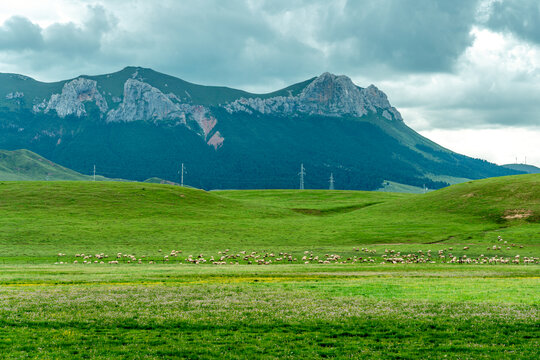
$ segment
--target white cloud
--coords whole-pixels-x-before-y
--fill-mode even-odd
[[[407,123],[417,130],[426,130],[436,128],[454,129],[467,128],[483,128],[495,126],[531,126],[540,125],[540,103],[538,99],[540,92],[540,49],[537,45],[526,43],[509,34],[501,34],[475,27],[471,32],[475,39],[458,60],[455,73],[416,74],[404,75],[395,79],[383,80],[378,84],[380,88],[387,92],[392,103],[401,110]]]
[[[536,165],[540,167],[540,154],[539,150],[540,140],[540,126],[536,128],[514,128],[468,129],[437,129],[421,131],[422,135],[436,142],[441,145],[459,153],[476,158],[481,158],[499,164],[516,163],[516,157],[518,162],[522,163],[526,160],[528,164]]]

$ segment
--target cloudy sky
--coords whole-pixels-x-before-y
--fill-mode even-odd
[[[392,104],[398,108],[409,126],[442,145],[470,156],[483,158],[500,164],[518,161],[540,165],[540,3],[536,0],[277,0],[163,0],[157,1],[135,0],[20,0],[0,2],[0,72],[13,72],[28,75],[42,81],[62,80],[82,74],[98,74],[116,71],[128,65],[149,67],[196,83],[229,86],[256,92],[272,91],[327,71],[350,76],[360,87],[374,84],[387,93]]]

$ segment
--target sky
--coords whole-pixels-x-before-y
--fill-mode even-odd
[[[0,2],[0,71],[23,74],[42,81],[58,81],[84,74],[101,74],[117,71],[128,65],[148,67],[199,84],[228,86],[255,92],[270,92],[326,72],[347,75],[359,86],[374,84],[388,95],[389,100],[402,114],[406,124],[430,139],[454,151],[500,164],[519,162],[540,165],[540,3],[536,0],[304,0],[163,0],[157,1],[135,0],[21,0]]]

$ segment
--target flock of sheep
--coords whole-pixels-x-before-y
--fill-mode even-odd
[[[173,250],[169,253],[158,258],[144,255],[140,256],[120,252],[111,258],[106,253],[90,254],[75,254],[75,260],[70,261],[75,264],[138,264],[173,263],[198,264],[229,265],[245,264],[250,265],[265,265],[289,263],[296,264],[331,264],[364,263],[397,264],[421,264],[425,263],[468,264],[540,264],[540,258],[516,255],[512,257],[493,255],[488,256],[483,254],[475,257],[469,257],[465,255],[454,255],[452,247],[446,249],[438,250],[435,255],[431,250],[406,253],[386,248],[380,257],[376,256],[377,251],[373,249],[361,248],[353,248],[354,252],[361,252],[365,254],[343,256],[336,254],[317,255],[310,251],[305,251],[301,257],[287,252],[266,252],[248,251],[232,252],[228,249],[218,252],[217,256],[207,256],[203,254],[183,256],[181,250]],[[65,253],[57,253],[58,258],[56,264],[68,264]],[[500,246],[494,245],[487,248],[487,250],[501,250]],[[499,235],[498,241],[506,243]],[[462,251],[468,251],[469,247],[465,246]],[[512,248],[518,246],[511,243]],[[519,248],[523,248],[522,244]]]

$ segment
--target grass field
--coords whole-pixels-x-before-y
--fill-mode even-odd
[[[58,253],[73,255],[77,253],[114,255],[119,252],[139,256],[164,258],[160,251],[182,250],[184,254],[212,254],[228,249],[232,251],[289,252],[299,256],[305,251],[351,255],[354,248],[371,247],[380,253],[390,246],[401,251],[437,250],[453,247],[456,255],[462,255],[464,246],[469,246],[468,256],[486,255],[487,247],[496,244],[502,247],[494,253],[508,256],[521,255],[540,256],[540,175],[525,175],[460,184],[427,194],[401,194],[372,192],[271,190],[267,191],[234,191],[210,192],[157,184],[97,182],[0,182],[0,262],[41,261],[52,264]],[[512,244],[524,246],[526,250],[506,249]],[[496,242],[500,235],[508,244]]]
[[[353,359],[360,358],[537,359],[540,354],[540,175],[526,175],[464,183],[426,194],[331,191],[232,191],[208,192],[165,185],[141,183],[34,182],[0,182],[0,353],[5,359],[112,358],[152,359],[173,358]]]
[[[160,265],[136,267],[85,267],[71,265],[61,268],[49,265],[33,266],[2,266],[0,294],[0,350],[7,359],[34,358],[226,358],[430,358],[434,359],[495,358],[534,359],[538,354],[539,330],[538,266],[505,266],[458,268],[448,265],[400,265],[392,267],[377,265],[304,266],[300,265],[257,267],[198,267],[183,265]]]

